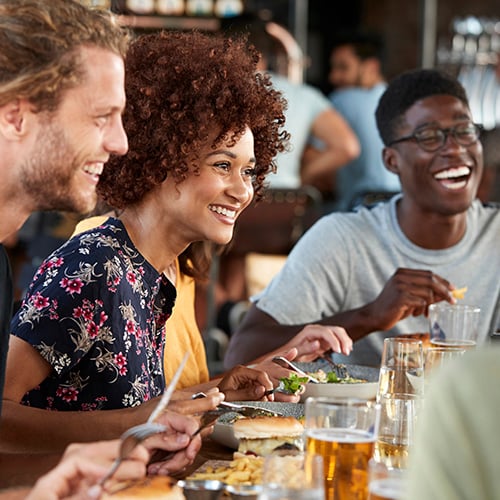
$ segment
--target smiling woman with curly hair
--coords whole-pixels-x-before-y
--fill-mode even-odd
[[[234,140],[242,135],[247,126],[253,133],[256,162],[254,188],[259,192],[266,174],[274,169],[273,160],[277,153],[283,150],[286,133],[280,130],[285,120],[283,112],[284,102],[272,88],[269,77],[255,71],[259,55],[252,47],[248,47],[245,41],[214,37],[197,33],[165,33],[143,36],[132,45],[126,60],[126,84],[127,106],[124,117],[124,125],[129,138],[129,154],[124,158],[117,158],[108,162],[97,189],[109,203],[117,208],[122,208],[142,200],[152,188],[171,176],[178,182],[198,171],[199,150],[212,136],[214,148],[229,139]]]
[[[81,438],[81,428],[86,428],[85,439],[102,439],[117,436],[126,428],[146,420],[165,386],[163,351],[169,340],[164,324],[172,312],[176,296],[176,259],[194,244],[206,241],[223,246],[231,240],[236,219],[262,189],[266,175],[274,169],[273,158],[287,146],[288,133],[283,130],[285,101],[266,77],[256,72],[257,54],[244,39],[227,39],[196,33],[165,32],[140,37],[133,42],[125,62],[127,107],[122,120],[129,139],[129,152],[122,158],[110,158],[98,185],[99,194],[118,213],[97,227],[73,237],[42,264],[12,325],[17,347],[12,354],[13,367],[22,358],[27,376],[11,380],[13,399],[22,403],[11,414],[20,444],[34,450],[36,443],[22,435],[50,436],[50,447]],[[218,388],[241,399],[259,399],[274,386],[266,373],[240,366],[220,381]],[[55,411],[44,412],[43,418],[30,418],[30,412],[38,408],[72,412],[71,419],[62,421]],[[208,410],[209,400],[186,400],[189,412]],[[176,454],[171,469],[187,463]],[[96,127],[108,128],[107,118],[96,119]],[[37,428],[23,435],[26,424]],[[95,157],[96,165],[108,159]],[[192,273],[200,271],[193,261]],[[118,410],[110,413],[90,410]]]

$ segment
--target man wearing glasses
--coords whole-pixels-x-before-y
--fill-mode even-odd
[[[376,113],[377,126],[384,144],[382,155],[387,169],[399,175],[403,193],[371,209],[363,208],[355,213],[333,213],[320,220],[299,242],[291,253],[283,270],[255,301],[239,329],[232,338],[226,357],[226,366],[246,361],[290,339],[306,325],[313,323],[327,328],[336,325],[344,327],[355,342],[350,357],[336,356],[337,361],[373,365],[379,364],[383,338],[399,334],[428,332],[427,311],[430,304],[441,301],[456,302],[450,293],[454,288],[469,287],[464,302],[482,307],[478,343],[484,343],[500,324],[500,293],[498,236],[500,232],[500,209],[483,205],[475,198],[484,167],[479,125],[474,123],[463,87],[453,78],[434,70],[417,70],[405,73],[393,80],[381,98]]]

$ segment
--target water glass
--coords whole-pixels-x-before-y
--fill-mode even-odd
[[[323,457],[324,471],[325,498],[329,500],[366,500],[368,496],[368,463],[373,454],[374,446],[378,429],[380,406],[374,401],[346,398],[334,398],[319,397],[307,399],[305,405],[305,425],[306,449],[308,453],[321,455]]]
[[[476,306],[452,304],[441,302],[429,306],[429,320],[431,339],[431,344],[440,347],[458,347],[468,349],[475,348],[477,341],[479,330],[480,308]]]
[[[392,337],[384,339],[377,397],[377,402],[385,394],[410,394],[423,395],[424,385],[423,379],[424,375],[424,358],[422,341],[416,339],[401,337]]]
[[[258,496],[258,500],[324,500],[323,460],[321,456],[307,453],[296,455],[287,455],[273,454],[266,457],[264,463],[262,485],[262,489]]]
[[[381,396],[380,401],[380,421],[377,439],[375,445],[373,459],[389,468],[406,468],[411,447],[413,445],[414,431],[418,413],[422,403],[422,398],[414,394],[392,394],[388,393]]]

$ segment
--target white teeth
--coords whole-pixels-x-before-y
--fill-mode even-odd
[[[101,165],[85,165],[84,167],[84,171],[89,174],[94,175],[100,175],[102,174],[103,166]]]
[[[470,167],[462,166],[463,167],[451,168],[437,173],[434,177],[439,180],[444,179],[451,179],[470,175],[471,171]]]
[[[236,216],[236,211],[227,209],[223,207],[217,206],[211,206],[208,208],[213,211],[222,215],[233,218]]]
[[[466,186],[467,182],[468,181],[460,181],[458,182],[454,182],[448,183],[446,184],[446,188],[450,190],[457,190],[462,189]]]

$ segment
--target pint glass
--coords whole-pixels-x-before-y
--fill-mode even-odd
[[[308,453],[322,455],[324,467],[325,497],[328,500],[366,500],[368,496],[368,463],[373,453],[379,419],[380,406],[372,401],[358,399],[317,397],[307,399],[305,405],[305,424],[306,448]]]

